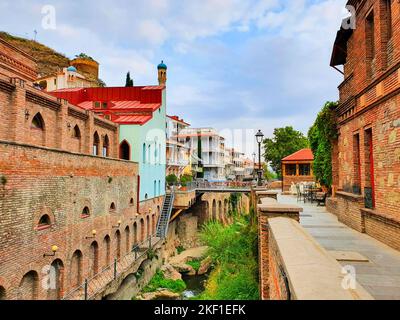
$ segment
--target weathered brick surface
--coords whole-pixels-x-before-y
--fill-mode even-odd
[[[270,242],[270,235],[268,223],[268,219],[279,217],[287,217],[299,222],[300,220],[299,212],[288,212],[270,213],[266,214],[262,210],[258,209],[258,223],[259,267],[260,294],[262,300],[268,300],[274,298],[280,297],[284,299],[286,298],[284,290],[277,288],[282,288],[283,279],[279,273],[277,267],[279,264],[276,259],[276,252],[274,252],[274,247]],[[273,287],[271,291],[271,287]]]
[[[347,62],[344,67],[345,81],[339,86],[340,94],[340,103],[337,109],[337,118],[339,137],[334,147],[333,156],[333,189],[353,192],[353,186],[359,187],[364,197],[364,187],[370,187],[374,181],[375,203],[374,213],[376,217],[381,216],[381,219],[364,219],[360,209],[364,207],[364,198],[336,196],[337,199],[328,201],[328,208],[332,208],[339,219],[354,228],[365,232],[396,248],[400,247],[400,242],[393,234],[400,234],[397,224],[389,225],[386,217],[400,223],[400,68],[400,2],[391,1],[392,35],[388,32],[388,18],[385,5],[386,1],[380,0],[351,1],[351,5],[357,2],[357,26],[348,42]],[[373,150],[373,181],[369,175],[371,168],[366,130],[371,130]],[[371,50],[371,33],[365,18],[370,15],[372,9],[374,17],[374,55]],[[357,148],[356,134],[359,136],[359,148]]]
[[[136,200],[132,204],[131,199],[137,199],[137,181],[138,167],[136,163],[75,154],[60,151],[4,142],[0,142],[0,175],[6,178],[7,182],[0,188],[0,285],[6,289],[8,299],[27,297],[33,298],[31,283],[35,283],[35,298],[48,299],[48,292],[42,289],[40,282],[43,278],[42,268],[50,264],[56,259],[61,259],[63,266],[63,291],[67,292],[77,283],[79,269],[79,281],[93,274],[95,267],[99,270],[111,262],[117,255],[118,246],[121,256],[127,252],[138,236],[132,231],[141,232],[147,236],[147,221],[152,221],[149,214],[137,215]],[[50,215],[51,227],[38,230],[39,219],[45,214]],[[55,257],[43,257],[43,253],[51,253],[51,245],[57,245],[59,249]],[[22,277],[29,272],[35,275],[35,281],[30,277],[21,284]],[[84,206],[90,209],[90,216],[86,218],[81,217]],[[92,230],[97,230],[96,239],[84,239],[92,235]],[[81,259],[73,254],[80,249]],[[110,210],[111,203],[115,203],[116,209]],[[110,239],[109,250],[106,239],[107,235]],[[122,223],[118,228],[119,219]],[[98,242],[91,247],[94,241]]]

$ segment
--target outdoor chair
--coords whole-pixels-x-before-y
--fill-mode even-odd
[[[325,206],[326,204],[327,193],[323,192],[318,192],[316,195],[317,206]]]

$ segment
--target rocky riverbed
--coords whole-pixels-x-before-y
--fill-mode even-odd
[[[208,247],[203,246],[186,250],[170,259],[167,263],[163,265],[160,269],[165,279],[174,280],[172,281],[182,280],[186,283],[186,289],[181,294],[171,291],[166,288],[158,288],[153,292],[140,293],[135,299],[142,300],[174,300],[189,299],[199,294],[203,291],[209,272],[212,267],[212,262],[211,258],[206,256]]]

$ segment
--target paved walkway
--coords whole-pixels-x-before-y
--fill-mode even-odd
[[[282,203],[292,204],[296,204],[304,208],[304,212],[301,215],[301,225],[306,228],[315,239],[328,251],[345,251],[354,256],[354,252],[360,254],[369,260],[368,262],[354,261],[339,262],[343,265],[350,265],[355,267],[356,271],[356,280],[376,299],[400,300],[400,252],[395,250],[367,235],[356,231],[339,222],[336,216],[326,211],[325,207],[319,207],[315,204],[305,203],[297,201],[295,196],[286,196],[280,195],[278,201]]]

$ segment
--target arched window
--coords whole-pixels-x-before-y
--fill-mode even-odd
[[[137,223],[136,221],[133,225],[133,240],[135,246],[138,242],[138,236]]]
[[[78,286],[82,284],[82,268],[83,256],[81,251],[80,250],[76,250],[73,255],[71,261],[70,279],[71,285],[73,288]]]
[[[99,261],[98,262],[99,254],[99,247],[97,242],[95,241],[91,243],[90,250],[90,271],[92,276],[96,275],[98,273]]]
[[[2,300],[6,300],[6,291],[4,287],[2,286],[0,286],[0,301]]]
[[[147,151],[147,162],[150,164],[152,164],[151,151],[151,145],[149,144],[147,148],[148,148]]]
[[[120,149],[119,156],[120,154],[120,159],[126,160],[130,160],[131,159],[130,154],[130,146],[126,140],[124,140],[120,145]]]
[[[145,197],[146,201],[148,198],[148,194],[146,192]]]
[[[154,181],[154,188],[153,193],[154,191],[154,198],[157,194],[157,183],[158,182]]]
[[[51,220],[49,216],[49,215],[46,214],[42,216],[39,221],[38,224],[37,228],[40,229],[46,228],[50,226],[51,226]]]
[[[217,204],[215,199],[214,198],[212,205],[212,220],[215,220],[213,221],[217,220]]]
[[[96,131],[93,138],[93,155],[98,156],[99,154],[100,139],[98,134]]]
[[[88,207],[85,207],[82,211],[81,217],[84,218],[86,218],[90,216],[90,211]]]
[[[156,226],[157,228],[156,223],[156,216],[154,213],[152,216],[152,234],[155,234],[156,232]]]
[[[35,271],[30,271],[24,275],[20,283],[19,288],[19,294],[20,292],[18,299],[21,300],[36,300],[38,297],[39,280],[38,273]]]
[[[110,213],[114,213],[116,210],[116,206],[114,202],[112,204],[111,202],[110,208],[109,212],[110,210]]]
[[[130,243],[130,230],[128,225],[125,229],[125,250],[126,254],[129,254],[130,250],[131,252]]]
[[[45,128],[45,126],[43,118],[40,113],[37,113],[33,118],[31,126],[32,128],[40,130],[44,130]]]
[[[151,230],[150,219],[148,215],[146,218],[146,229],[147,237],[149,238],[151,235]]]
[[[159,164],[161,164],[162,158],[161,144],[159,144]]]
[[[59,259],[55,259],[51,265],[52,269],[53,267],[55,277],[53,278],[54,282],[53,282],[55,286],[50,286],[48,290],[48,300],[60,300],[62,297],[64,286],[64,265],[62,261]]]
[[[74,128],[73,133],[73,138],[80,139],[81,137],[81,133],[79,128],[77,124]]]
[[[108,135],[105,135],[103,143],[103,149],[102,153],[103,157],[108,157],[109,155],[109,140]]]
[[[115,234],[116,244],[116,256],[118,260],[121,256],[121,233],[118,229]]]
[[[158,184],[158,195],[161,195],[161,182],[159,179]]]
[[[140,229],[140,236],[139,241],[142,242],[145,240],[145,228],[144,221],[143,217],[140,221],[139,227]]]
[[[130,201],[130,206],[134,206],[134,198],[131,198]]]
[[[142,160],[143,164],[146,164],[146,145],[145,143],[143,144],[142,157],[143,159]]]
[[[104,267],[108,267],[110,265],[111,261],[111,240],[109,235],[106,235],[103,241],[103,242],[105,249],[105,256]]]

